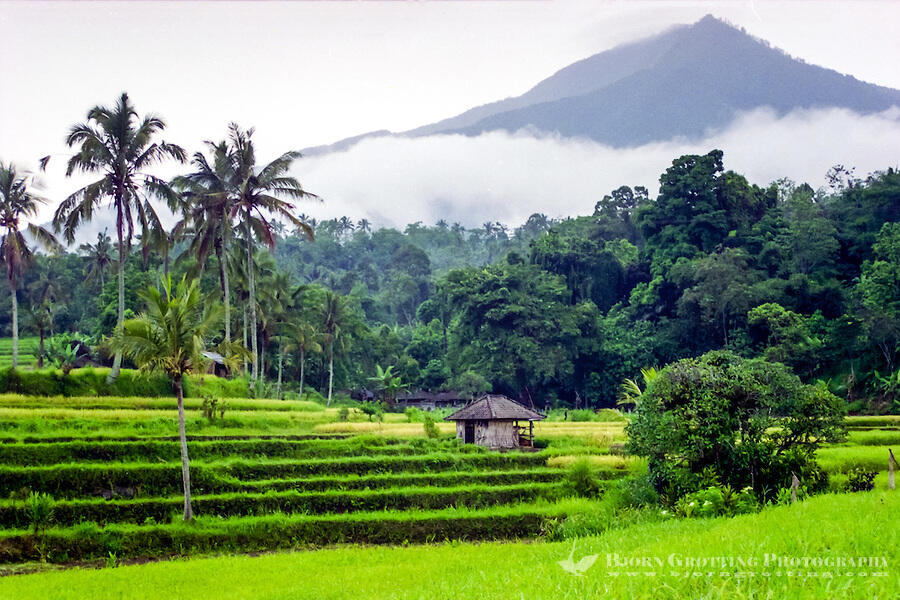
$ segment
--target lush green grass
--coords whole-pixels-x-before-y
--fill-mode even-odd
[[[19,337],[18,358],[20,368],[31,368],[36,367],[37,359],[34,353],[37,349],[39,345],[39,338],[36,336],[30,337]],[[0,338],[0,368],[6,368],[12,366],[12,337],[7,338]]]
[[[875,445],[888,446],[893,445],[900,446],[900,429],[894,430],[852,430],[848,433],[846,445]]]
[[[845,473],[854,468],[859,467],[874,471],[888,471],[888,446],[879,446],[869,445],[867,446],[833,446],[820,449],[817,454],[817,459],[822,468],[831,473]],[[895,447],[895,457],[899,455]]]
[[[7,408],[31,410],[62,409],[95,410],[99,409],[116,410],[175,410],[175,398],[166,398],[94,396],[68,397],[64,396],[44,397],[13,394],[1,394],[0,399],[0,408]],[[325,407],[318,403],[310,401],[236,398],[223,399],[226,414],[235,411],[287,411],[318,412],[325,411]],[[203,398],[185,398],[184,405],[186,410],[200,410],[203,402]],[[331,411],[336,414],[336,410]]]
[[[419,473],[456,470],[525,469],[544,466],[545,456],[538,454],[508,453],[474,453],[437,452],[406,456],[367,456],[294,460],[236,459],[206,463],[197,460],[191,464],[192,487],[198,492],[214,492],[221,481],[308,477],[312,476],[391,473]],[[24,488],[48,492],[59,498],[68,498],[91,495],[115,486],[137,488],[143,495],[151,496],[176,494],[181,488],[180,463],[97,463],[85,462],[26,467],[0,465],[0,496],[7,496]]]
[[[900,415],[887,415],[885,416],[852,416],[846,418],[849,429],[860,428],[896,428],[900,427]]]
[[[315,439],[295,440],[268,439],[192,441],[189,445],[190,458],[202,461],[240,456],[246,458],[257,456],[263,458],[331,458],[374,455],[412,455],[431,450],[468,450],[453,440],[427,443],[403,443],[399,440],[376,437],[361,437],[349,439]],[[141,462],[176,461],[180,459],[180,444],[176,441],[143,440],[139,441],[79,441],[48,443],[14,443],[0,444],[0,463],[21,466],[33,466],[72,462]]]
[[[539,483],[532,481],[507,485],[474,485],[470,483],[455,487],[395,487],[373,490],[282,491],[248,492],[193,496],[192,501],[194,511],[205,519],[260,515],[277,513],[314,515],[394,510],[430,510],[454,507],[482,508],[490,506],[559,497],[564,489],[561,483]],[[72,527],[86,520],[100,524],[115,523],[145,523],[148,519],[164,523],[179,517],[183,506],[183,497],[173,496],[165,498],[142,498],[130,500],[108,500],[100,499],[57,502],[54,509],[54,523],[59,527]],[[30,522],[25,502],[15,501],[0,502],[0,527],[11,529],[28,529]]]
[[[340,548],[254,557],[240,556],[164,562],[100,570],[73,570],[0,578],[0,597],[60,599],[95,598],[101,589],[104,597],[154,600],[214,597],[220,600],[281,600],[309,598],[473,598],[492,599],[529,598],[736,599],[895,599],[900,588],[900,529],[896,526],[900,500],[898,492],[820,496],[799,504],[730,519],[667,521],[634,525],[576,541],[574,559],[596,554],[597,562],[580,577],[564,571],[558,563],[568,558],[574,543],[524,543],[442,544],[437,546]],[[850,557],[886,557],[888,576],[801,577],[793,573],[799,569],[757,567],[748,569],[729,567],[697,570],[698,576],[674,577],[668,562],[671,555],[680,560],[733,556],[752,558],[762,563],[766,554],[784,557],[819,557],[831,560]],[[663,561],[664,568],[619,569],[609,562],[614,557]],[[735,573],[746,570],[758,576],[738,578]],[[833,570],[821,566],[819,573]]]
[[[478,540],[530,538],[539,535],[546,521],[593,510],[597,504],[579,500],[552,502],[542,501],[485,508],[456,507],[433,510],[380,510],[327,515],[285,514],[224,519],[213,517],[199,518],[189,524],[173,519],[173,524],[113,524],[102,528],[89,521],[70,528],[47,529],[36,539],[32,532],[25,530],[7,530],[0,532],[0,562],[18,562],[43,558],[55,563],[101,558],[113,553],[123,558],[205,553],[213,551],[241,552],[299,547],[319,547],[340,543],[394,544],[423,543],[444,540]]]

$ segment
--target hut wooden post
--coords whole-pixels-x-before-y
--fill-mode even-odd
[[[896,460],[892,451],[892,449],[889,449],[889,458],[888,481],[888,490],[895,490],[895,478],[894,471],[896,463]]]
[[[796,475],[797,474],[792,473],[791,494],[791,504],[797,503],[797,491],[799,487],[800,482]]]

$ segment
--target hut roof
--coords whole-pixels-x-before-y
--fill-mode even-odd
[[[545,416],[522,405],[502,395],[485,395],[476,401],[446,417],[445,420],[526,420],[530,421],[543,420]]]
[[[208,351],[204,351],[200,353],[206,358],[216,363],[224,365],[225,361],[223,356],[216,352]]]

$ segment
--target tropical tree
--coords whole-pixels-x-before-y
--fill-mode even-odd
[[[254,145],[252,139],[253,129],[243,130],[233,122],[229,127],[229,134],[225,146],[222,164],[214,167],[222,175],[217,179],[225,186],[223,195],[228,197],[229,218],[240,221],[246,253],[249,301],[251,353],[258,358],[258,322],[255,273],[252,267],[255,242],[259,239],[270,248],[274,248],[276,238],[273,219],[285,219],[312,240],[314,230],[303,221],[294,215],[294,204],[282,198],[292,200],[311,199],[317,196],[304,190],[297,179],[287,175],[292,163],[301,156],[299,152],[287,152],[264,166],[257,165]],[[253,360],[251,386],[255,383],[259,373],[259,360]]]
[[[28,176],[20,176],[12,163],[4,164],[0,161],[0,227],[2,231],[0,239],[0,256],[4,264],[11,301],[12,341],[12,368],[18,367],[18,313],[17,292],[18,282],[24,271],[33,261],[33,251],[20,229],[22,225],[21,220],[36,217],[39,206],[47,201],[29,190]],[[49,250],[56,251],[61,249],[59,242],[48,230],[40,226],[29,223],[24,228],[33,240]]]
[[[318,353],[322,351],[322,347],[320,343],[322,337],[312,324],[305,322],[295,322],[290,324],[286,337],[288,338],[285,348],[285,352],[290,352],[294,351],[298,352],[299,376],[299,394],[302,399],[305,375],[305,364],[307,354],[311,352]]]
[[[640,402],[641,397],[653,381],[658,377],[659,371],[654,367],[640,369],[644,385],[643,390],[635,379],[626,378],[621,385],[617,405],[622,406],[637,406]]]
[[[235,194],[230,181],[233,176],[231,169],[232,163],[229,147],[226,141],[215,143],[207,140],[205,144],[210,154],[209,158],[201,152],[194,153],[191,163],[197,170],[192,173],[177,177],[172,182],[172,186],[180,190],[185,201],[185,218],[176,225],[176,229],[190,230],[187,235],[191,240],[189,248],[185,255],[197,259],[198,270],[202,270],[211,254],[215,255],[218,267],[225,314],[225,341],[231,343],[231,312],[229,271],[227,261],[232,230],[232,202]]]
[[[94,244],[84,243],[79,246],[79,250],[84,253],[86,260],[85,273],[87,280],[99,279],[101,291],[105,283],[104,274],[113,264],[111,237],[104,231],[97,234],[97,242]]]
[[[37,352],[37,366],[40,370],[44,366],[45,348],[45,340],[47,336],[53,329],[53,322],[55,314],[55,308],[50,301],[46,300],[36,305],[33,304],[27,307],[27,316],[33,331],[39,335],[39,344]]]
[[[183,162],[186,155],[181,147],[164,142],[153,142],[153,138],[165,128],[163,120],[153,115],[139,116],[127,94],[123,93],[114,107],[96,106],[87,112],[87,122],[74,125],[65,141],[71,147],[78,147],[77,152],[69,159],[66,174],[70,176],[77,172],[102,174],[101,178],[85,186],[65,199],[54,214],[53,225],[57,232],[62,232],[69,244],[74,242],[75,232],[83,223],[92,219],[95,210],[106,200],[115,212],[118,256],[118,308],[116,329],[120,331],[123,325],[125,308],[125,265],[134,235],[136,218],[146,244],[150,237],[149,233],[158,217],[148,198],[152,196],[165,200],[173,210],[177,207],[178,197],[164,181],[144,171],[168,158]],[[117,351],[108,380],[113,381],[117,377],[121,366],[122,353]]]
[[[184,521],[192,520],[193,513],[191,505],[189,459],[186,439],[183,394],[183,379],[186,374],[196,371],[202,372],[205,366],[202,354],[210,337],[217,331],[221,317],[218,304],[209,304],[201,293],[196,279],[189,282],[184,277],[174,289],[170,277],[162,277],[160,290],[152,286],[140,294],[146,303],[146,310],[136,318],[125,322],[121,331],[112,341],[113,347],[136,362],[142,370],[161,372],[171,378],[177,400],[184,497]]]
[[[402,378],[393,372],[394,365],[390,365],[384,369],[376,363],[376,373],[374,377],[368,377],[369,381],[375,383],[382,395],[383,402],[388,406],[394,406],[398,393],[409,386],[402,382]]]
[[[322,335],[327,351],[329,366],[329,377],[327,401],[327,405],[330,406],[333,390],[334,358],[335,345],[340,345],[344,338],[343,333],[349,322],[349,310],[343,297],[330,290],[326,290],[321,311]]]

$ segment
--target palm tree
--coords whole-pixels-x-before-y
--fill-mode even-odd
[[[230,180],[232,176],[230,169],[232,165],[228,144],[224,141],[217,143],[206,141],[206,145],[211,155],[211,161],[201,152],[194,153],[191,163],[197,170],[187,175],[176,177],[172,182],[172,186],[182,191],[185,202],[185,217],[175,228],[190,228],[191,240],[187,255],[197,258],[198,269],[202,270],[211,253],[215,255],[219,270],[220,286],[222,290],[225,315],[225,342],[231,343],[231,318],[229,270],[227,263],[229,241],[231,237],[232,223],[231,217],[233,194]]]
[[[54,318],[56,313],[56,309],[50,301],[46,300],[37,305],[33,304],[27,307],[27,316],[32,328],[39,335],[38,360],[37,366],[39,370],[44,367],[45,347],[45,340],[48,333],[52,331]]]
[[[87,260],[86,273],[85,273],[88,280],[99,278],[101,291],[105,283],[104,278],[104,272],[110,268],[113,262],[111,240],[105,229],[102,233],[98,233],[96,244],[85,243],[80,245],[79,248],[85,255]]]
[[[137,317],[124,323],[123,328],[112,341],[113,347],[135,361],[142,370],[162,372],[171,378],[177,400],[184,497],[184,521],[190,521],[194,517],[191,504],[189,461],[186,438],[183,393],[183,379],[185,375],[194,371],[202,371],[205,365],[202,355],[209,336],[217,330],[221,316],[219,305],[210,305],[202,294],[196,280],[189,282],[184,277],[174,290],[170,278],[161,278],[161,290],[151,286],[141,294],[146,302],[146,310]]]
[[[306,355],[311,352],[318,353],[322,351],[320,341],[322,336],[315,328],[312,324],[305,322],[295,322],[290,324],[286,335],[287,339],[287,343],[285,347],[285,352],[290,352],[296,350],[299,354],[299,390],[300,398],[302,399],[305,375],[305,369]]]
[[[617,405],[622,406],[636,406],[640,404],[641,398],[651,383],[657,379],[659,372],[655,367],[648,367],[640,370],[644,384],[643,390],[635,380],[626,378],[621,385]]]
[[[327,406],[330,406],[333,390],[334,355],[335,343],[339,344],[344,341],[344,330],[349,323],[349,311],[343,297],[330,290],[326,290],[322,307],[322,336],[327,349],[329,364],[329,376]]]
[[[382,400],[388,407],[393,407],[396,401],[397,395],[409,386],[403,383],[401,377],[393,373],[393,365],[388,366],[386,369],[382,369],[380,365],[376,364],[376,376],[367,378],[377,385],[378,389],[382,394]]]
[[[0,227],[3,231],[0,240],[0,257],[4,262],[11,299],[12,336],[12,368],[18,367],[18,306],[16,293],[19,279],[25,270],[33,261],[33,252],[20,229],[20,219],[36,217],[39,205],[45,203],[44,199],[36,195],[28,189],[28,177],[19,175],[12,163],[4,164],[0,161]],[[46,228],[29,223],[25,226],[27,232],[34,241],[48,249],[54,251],[61,249],[59,242]]]
[[[94,211],[105,199],[115,211],[118,255],[118,297],[117,330],[122,329],[125,308],[124,269],[134,235],[135,215],[147,241],[152,221],[158,221],[155,211],[147,199],[148,194],[164,199],[174,211],[177,204],[177,196],[164,181],[144,172],[148,168],[169,158],[184,162],[184,150],[178,146],[164,142],[152,142],[153,137],[165,128],[165,123],[158,117],[151,115],[139,117],[127,94],[123,93],[114,107],[96,106],[87,112],[87,122],[73,126],[66,140],[70,147],[79,146],[76,154],[69,159],[66,174],[70,176],[77,172],[102,174],[101,179],[87,185],[66,198],[57,209],[53,221],[56,232],[63,232],[68,243],[73,243],[76,230],[85,222],[92,219]],[[121,365],[122,353],[117,351],[108,380],[112,383],[118,375]]]
[[[233,122],[229,127],[230,162],[228,183],[232,201],[232,217],[238,218],[242,225],[248,266],[248,283],[252,353],[254,357],[258,357],[258,322],[253,255],[255,240],[261,240],[270,248],[274,248],[275,242],[271,218],[284,218],[312,240],[314,230],[293,214],[294,205],[280,198],[284,197],[294,200],[317,198],[314,194],[305,191],[295,177],[286,176],[292,164],[300,156],[300,152],[287,152],[262,167],[257,166],[254,146],[252,140],[253,129],[243,131]],[[259,360],[253,360],[251,387],[259,376]]]
[[[185,230],[181,223],[176,224],[171,230],[166,228],[161,221],[154,219],[149,225],[149,231],[145,232],[141,237],[141,243],[143,254],[143,260],[144,268],[146,269],[150,249],[151,250],[163,256],[163,274],[166,278],[169,274],[170,260],[171,252],[177,243],[183,239],[185,235]]]

